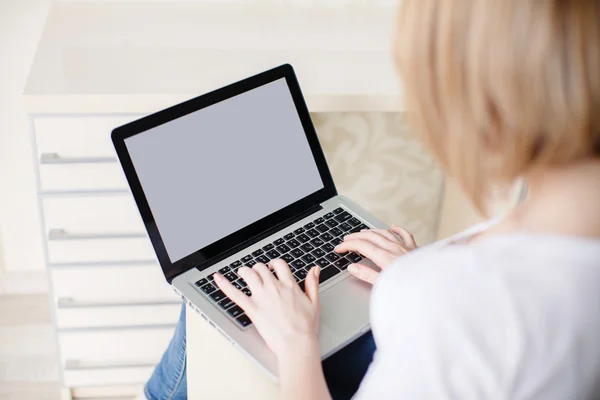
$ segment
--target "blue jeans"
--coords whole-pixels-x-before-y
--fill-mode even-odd
[[[371,332],[365,334],[335,354],[323,361],[323,368],[327,384],[334,400],[344,400],[349,399],[354,395],[372,360],[375,349],[374,341]],[[185,306],[182,306],[181,314],[172,339],[165,353],[145,386],[145,396],[151,400],[187,400],[186,361],[186,333]]]

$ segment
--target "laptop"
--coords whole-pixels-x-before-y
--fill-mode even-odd
[[[316,265],[321,268],[320,279],[321,321],[319,337],[321,358],[327,357],[369,330],[369,300],[371,286],[350,275],[346,267],[355,261],[377,268],[372,262],[355,253],[337,254],[333,249],[347,234],[369,228],[389,227],[347,198],[338,194],[293,69],[290,65],[283,65],[113,129],[113,144],[166,280],[187,304],[275,380],[278,376],[276,360],[245,313],[217,288],[212,276],[217,271],[250,297],[252,293],[237,273],[240,267],[281,258],[288,263],[298,283],[303,288],[308,269]]]

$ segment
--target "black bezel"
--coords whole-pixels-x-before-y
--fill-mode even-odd
[[[169,283],[178,275],[194,267],[204,268],[210,266],[226,252],[241,243],[252,239],[275,225],[325,201],[337,194],[335,186],[292,66],[286,64],[229,85],[119,127],[112,131],[111,138],[128,183],[166,279]],[[125,139],[232,97],[253,89],[281,78],[285,78],[289,88],[324,185],[324,188],[250,225],[175,262],[171,262],[126,147]],[[210,193],[209,187],[206,193]]]

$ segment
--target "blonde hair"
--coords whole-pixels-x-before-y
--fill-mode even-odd
[[[536,169],[566,164],[600,155],[600,0],[401,0],[395,36],[395,59],[403,81],[407,107],[415,129],[432,151],[448,174],[456,178],[480,211],[491,183],[510,183]]]

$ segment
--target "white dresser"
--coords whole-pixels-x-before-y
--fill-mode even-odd
[[[362,165],[364,174],[360,179],[348,179],[346,167],[363,159],[364,148],[378,149],[363,138],[377,131],[380,151],[409,145],[412,156],[402,167],[421,182],[413,188],[430,200],[406,200],[425,216],[423,226],[411,226],[429,240],[433,236],[443,179],[429,158],[421,155],[411,139],[398,139],[387,134],[397,121],[402,102],[389,49],[394,6],[361,4],[355,5],[296,6],[280,3],[266,5],[198,4],[171,1],[162,3],[68,2],[54,4],[47,21],[25,89],[25,102],[30,115],[41,233],[43,237],[46,266],[50,277],[56,330],[64,386],[72,388],[75,397],[129,394],[148,377],[170,340],[180,309],[180,301],[165,282],[117,161],[110,140],[110,130],[124,123],[257,72],[289,61],[295,68],[311,112],[319,113],[316,123],[337,182],[343,182],[341,191],[364,203],[373,201],[372,211],[385,208],[392,214],[379,216],[403,224],[401,206],[387,198],[378,205],[370,184],[383,186],[379,180],[391,178],[380,174],[382,166]],[[407,183],[404,194],[411,193]]]

